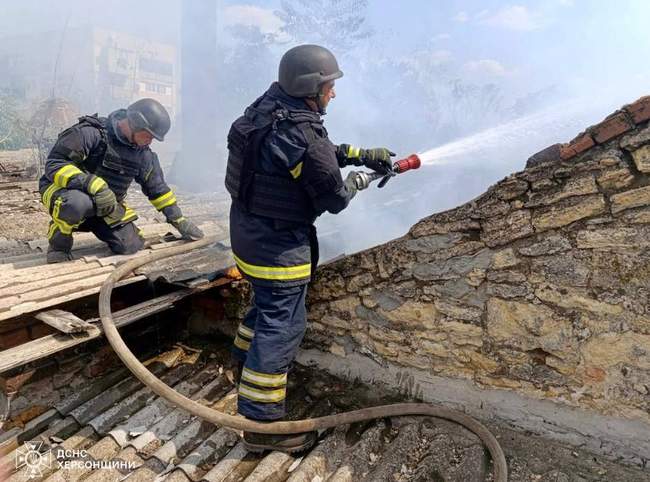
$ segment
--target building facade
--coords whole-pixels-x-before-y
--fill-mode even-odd
[[[104,114],[126,105],[139,98],[150,97],[160,101],[169,111],[173,119],[178,110],[178,95],[180,72],[177,50],[174,46],[142,38],[126,33],[96,28],[80,28],[61,32],[26,35],[4,38],[0,45],[0,92],[10,93],[26,101],[42,101],[52,97],[63,98],[74,103],[82,113],[98,112]]]

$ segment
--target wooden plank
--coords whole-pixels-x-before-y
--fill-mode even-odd
[[[37,313],[36,318],[64,333],[78,333],[87,332],[94,326],[89,323],[81,319],[72,313],[58,309]]]
[[[11,272],[3,273],[0,272],[0,287],[10,286],[47,279],[61,274],[72,273],[78,273],[94,269],[101,266],[99,262],[95,261],[89,263],[81,260],[76,260],[71,262],[40,266],[18,270],[12,270]]]
[[[17,276],[21,277],[40,273],[44,270],[51,270],[55,271],[60,270],[67,270],[76,266],[86,264],[80,259],[76,259],[65,263],[47,264],[42,266],[26,268],[14,271],[14,273],[10,273],[0,272],[0,282],[4,282]],[[6,265],[0,265],[0,269],[5,266]]]
[[[101,287],[102,281],[97,286],[84,290],[39,302],[28,302],[12,307],[8,310],[0,311],[0,321],[12,318],[16,316],[37,311],[64,303],[70,301],[94,294],[99,292]],[[120,281],[116,286],[123,286],[128,284],[146,279],[146,276],[135,276]]]
[[[87,320],[93,328],[83,335],[73,335],[61,334],[49,335],[0,352],[0,373],[4,372],[61,351],[97,338],[103,335],[102,326],[91,324],[98,321],[98,317]],[[204,291],[208,289],[228,284],[233,281],[228,278],[222,278],[192,289],[184,289],[158,297],[118,311],[113,314],[115,325],[120,328],[143,318],[171,308],[174,303],[190,295]]]
[[[98,265],[94,263],[90,265],[92,269],[66,274],[59,274],[35,281],[13,285],[4,288],[0,288],[0,302],[3,297],[15,296],[41,289],[45,289],[54,285],[60,285],[72,281],[89,278],[101,274],[109,274],[113,271],[113,267],[95,267]]]
[[[26,303],[42,301],[55,297],[59,297],[68,294],[77,292],[81,290],[101,285],[109,275],[102,273],[87,278],[83,277],[81,279],[77,278],[72,282],[57,284],[54,279],[54,284],[49,283],[47,287],[33,291],[30,291],[19,295],[11,296],[0,299],[0,311],[9,309],[16,306]]]

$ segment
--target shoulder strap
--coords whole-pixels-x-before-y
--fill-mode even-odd
[[[78,125],[82,126],[83,125],[88,125],[105,131],[106,127],[107,119],[98,117],[98,114],[90,115],[79,117],[78,121]]]

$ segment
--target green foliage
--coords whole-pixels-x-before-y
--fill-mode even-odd
[[[0,150],[12,150],[31,147],[31,138],[27,124],[20,111],[18,102],[12,96],[4,94],[0,94]]]

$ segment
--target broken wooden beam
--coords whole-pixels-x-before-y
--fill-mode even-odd
[[[58,309],[55,309],[39,313],[35,317],[39,320],[66,334],[87,332],[92,329],[93,325],[83,320],[72,313]]]

